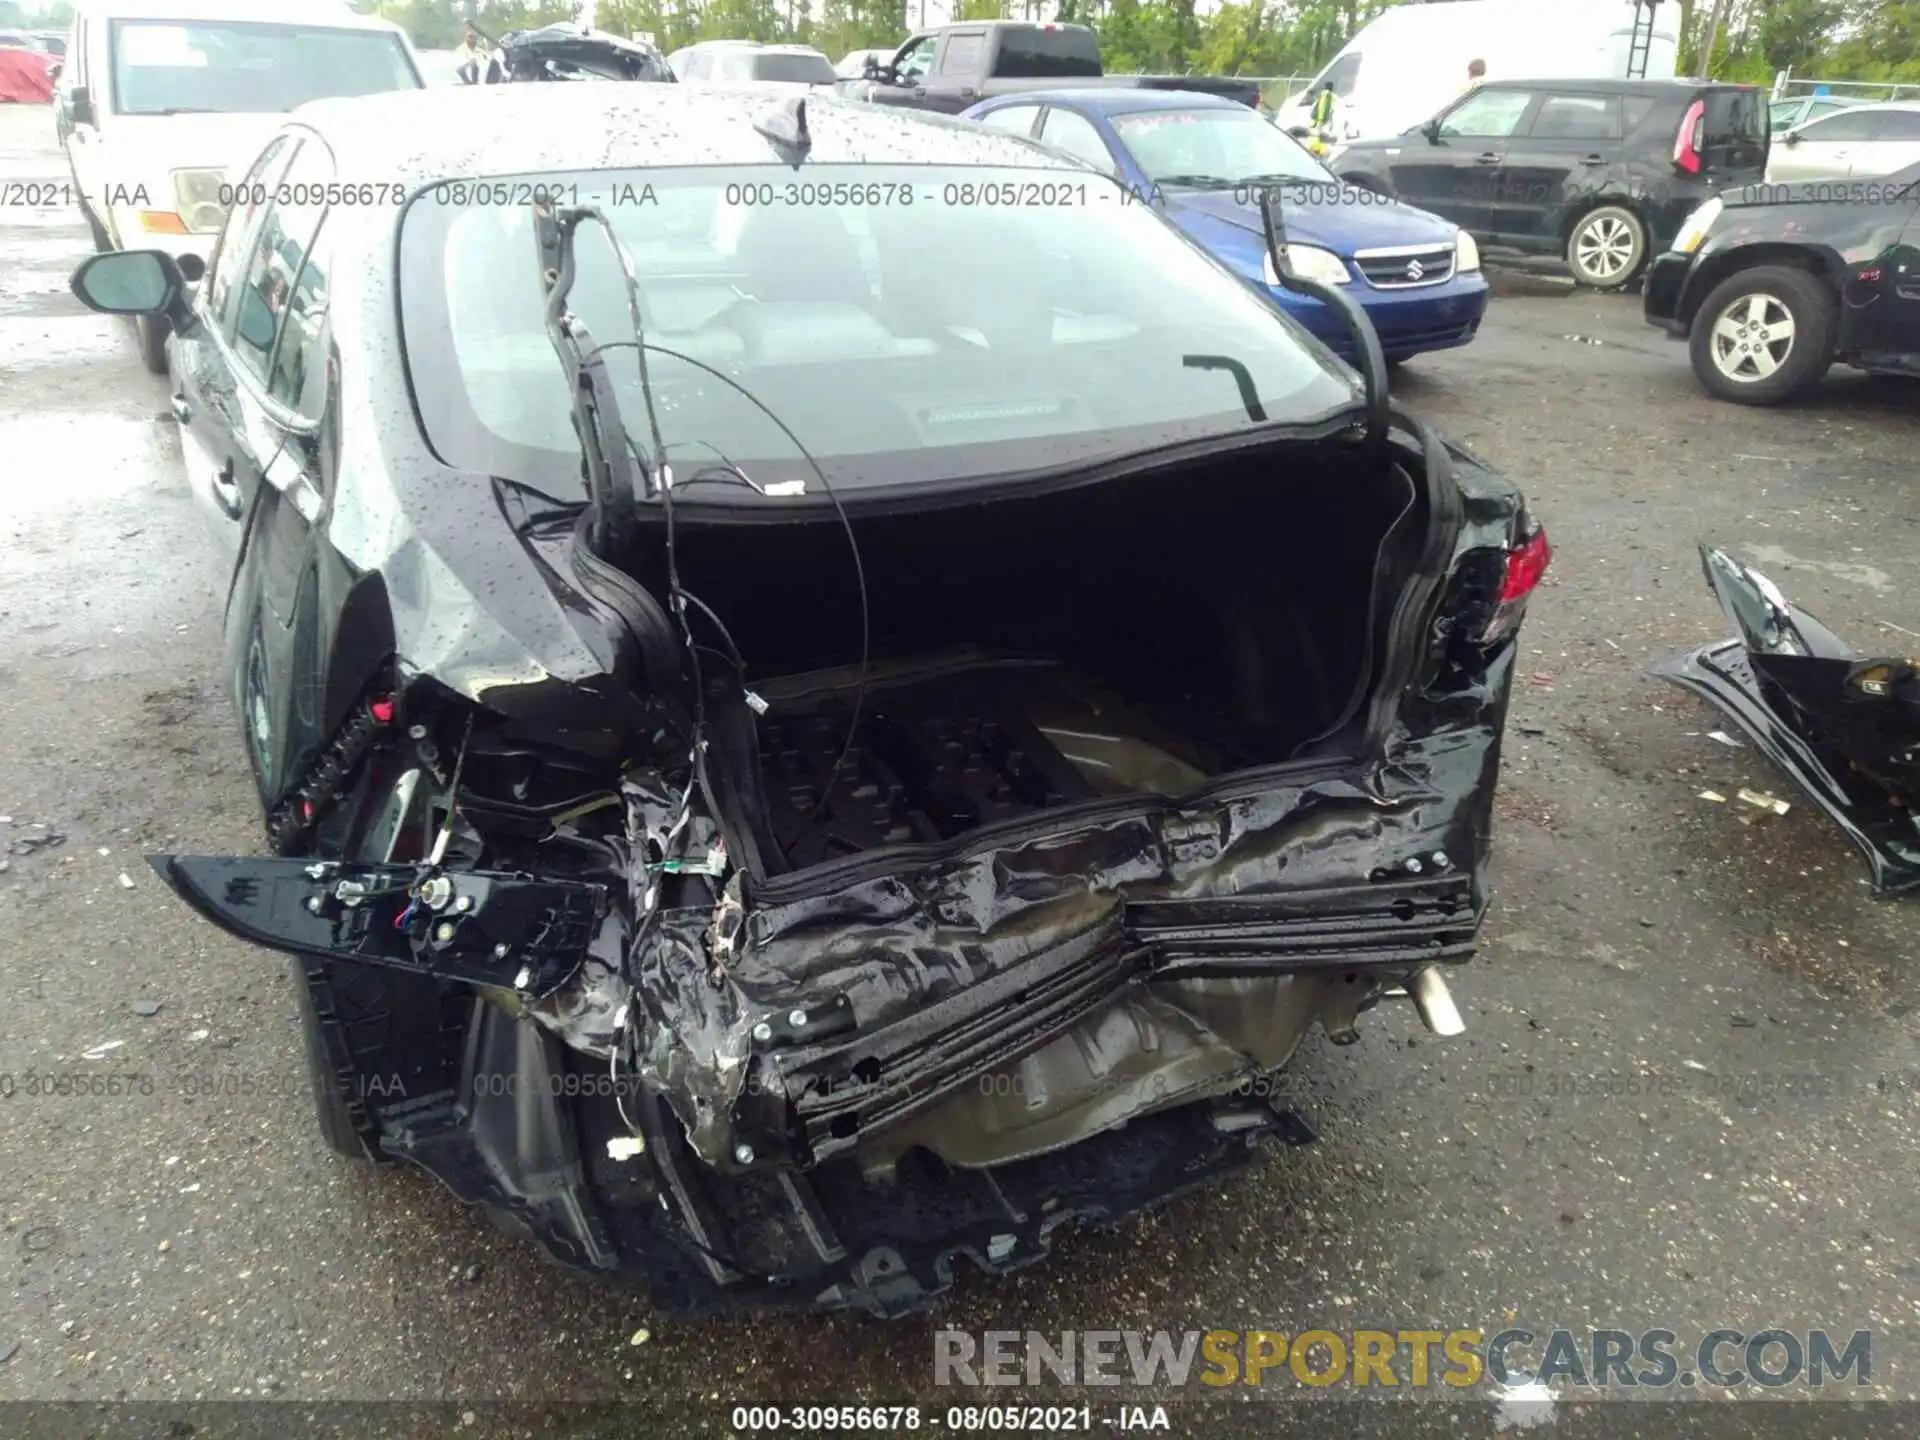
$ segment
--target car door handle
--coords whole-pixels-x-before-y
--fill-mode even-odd
[[[234,461],[227,459],[213,478],[211,488],[216,502],[230,519],[239,519],[244,508],[240,489],[234,475]]]
[[[190,423],[192,414],[192,409],[183,393],[176,393],[171,398],[171,409],[173,416],[177,422],[183,425]]]
[[[1499,163],[1500,156],[1495,152],[1484,152],[1476,158],[1476,163],[1483,165],[1490,165]]]
[[[971,100],[976,98],[977,92],[972,88],[962,88],[958,93],[961,98]]]
[[[1598,152],[1582,157],[1580,164],[1588,166],[1599,166],[1607,163],[1606,157]]]
[[[927,88],[923,85],[913,87],[912,93],[915,98],[924,98],[927,94]]]

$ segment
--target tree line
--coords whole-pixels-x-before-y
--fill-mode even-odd
[[[1048,19],[1092,25],[1100,35],[1104,62],[1109,71],[1280,76],[1313,74],[1368,20],[1394,4],[1421,0],[1229,0],[1201,15],[1192,0],[954,0],[960,19]],[[1920,82],[1920,0],[1662,0],[1679,18],[1683,36],[1680,73],[1766,82],[1781,69],[1825,79]],[[905,39],[924,14],[919,0],[597,0],[593,23],[620,34],[650,34],[665,51],[706,39],[735,38],[811,44],[836,59],[851,49],[888,48]],[[354,0],[403,26],[419,46],[449,49],[469,21],[486,34],[580,18],[581,0]],[[0,27],[63,28],[72,12],[65,0],[50,5],[0,0]],[[1569,0],[1538,0],[1544,7]]]

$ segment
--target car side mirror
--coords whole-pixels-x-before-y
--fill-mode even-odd
[[[119,315],[158,315],[167,313],[179,296],[184,279],[172,256],[160,251],[111,251],[91,256],[76,269],[69,284],[73,294],[92,310],[101,313]]]
[[[870,56],[865,59],[863,70],[863,78],[872,81],[885,80],[888,67],[878,58]]]
[[[68,102],[70,123],[92,125],[97,123],[91,103],[90,90],[85,86],[76,86],[70,92]]]
[[[63,62],[58,59],[52,59],[47,66],[50,81],[57,81],[63,70]]]
[[[1438,144],[1441,139],[1441,122],[1438,118],[1430,120],[1420,127],[1420,131],[1426,138],[1430,144]]]
[[[1782,142],[1786,145],[1790,147],[1798,145],[1802,139],[1798,131],[1789,131],[1782,138]]]

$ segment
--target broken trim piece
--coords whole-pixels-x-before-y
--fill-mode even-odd
[[[1920,831],[1911,812],[1900,809],[1882,789],[1865,779],[1839,773],[1824,762],[1813,746],[1768,705],[1750,666],[1745,645],[1738,638],[1707,646],[1655,665],[1650,672],[1695,693],[1716,706],[1835,823],[1866,860],[1875,891],[1890,896],[1920,887]]]
[[[431,866],[373,865],[251,857],[158,856],[148,857],[155,871],[198,913],[239,938],[290,953],[320,959],[370,963],[543,999],[562,987],[582,966],[609,896],[603,885],[477,872],[443,873]]]

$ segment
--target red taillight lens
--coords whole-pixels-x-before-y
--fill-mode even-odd
[[[1527,599],[1539,585],[1551,563],[1552,549],[1544,529],[1536,529],[1522,542],[1507,552],[1503,579],[1498,603],[1481,637],[1481,643],[1491,645],[1507,638],[1517,629],[1525,613]]]
[[[1506,605],[1523,599],[1539,585],[1551,561],[1552,551],[1545,530],[1541,528],[1519,546],[1508,552],[1500,603]]]
[[[1700,151],[1706,106],[1704,101],[1696,100],[1688,109],[1677,133],[1673,151],[1673,162],[1676,168],[1690,174],[1699,174],[1703,166]]]

